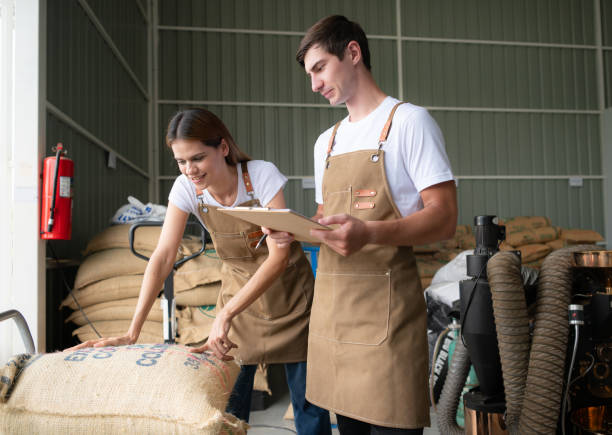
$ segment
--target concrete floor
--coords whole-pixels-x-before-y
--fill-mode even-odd
[[[290,398],[284,377],[282,366],[272,365],[269,371],[269,380],[270,386],[273,392],[269,406],[265,409],[260,411],[251,411],[249,425],[252,425],[248,435],[278,435],[283,434],[296,433],[293,420],[285,420],[283,417],[287,409],[290,402]],[[435,414],[432,408],[431,417],[431,427],[425,428],[424,435],[439,435]],[[332,435],[340,435],[334,424],[332,428]]]

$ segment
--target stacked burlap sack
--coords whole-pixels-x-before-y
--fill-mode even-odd
[[[72,332],[82,341],[97,338],[96,333],[78,308],[75,298],[97,331],[104,337],[122,335],[127,331],[135,309],[147,262],[135,256],[129,248],[129,223],[109,227],[91,239],[84,252],[85,257],[77,272],[73,294],[65,298],[60,308],[65,306],[75,311],[66,319],[79,327]],[[221,285],[221,262],[211,249],[181,265],[174,275],[174,288],[177,307],[177,342],[185,344],[201,342],[207,338],[214,316],[214,308]],[[163,343],[162,312],[160,302],[156,300],[143,326],[138,343]],[[139,227],[135,234],[134,249],[149,258],[157,244],[162,227]],[[198,251],[201,246],[201,241],[186,237],[182,242],[177,253],[177,260]]]
[[[604,239],[597,231],[582,229],[570,229],[553,226],[550,219],[544,216],[520,216],[501,221],[506,228],[506,239],[500,246],[500,250],[517,250],[521,252],[521,259],[523,265],[539,269],[545,257],[553,251],[567,246],[579,244],[594,244]]]
[[[498,224],[506,226],[506,240],[500,244],[500,250],[520,250],[523,264],[538,269],[547,255],[553,251],[570,245],[581,244],[594,244],[604,239],[597,231],[581,229],[567,229],[552,225],[550,219],[544,216],[521,216],[505,219],[500,219]],[[433,277],[437,271],[463,251],[475,248],[475,238],[469,225],[458,225],[455,236],[451,239],[431,244],[414,247],[420,279],[424,289],[430,285]]]
[[[475,238],[469,225],[458,225],[454,237],[448,240],[425,245],[416,246],[413,248],[417,262],[417,266],[419,275],[423,289],[427,288],[431,283],[433,277],[438,270],[457,256],[462,251],[475,248]]]

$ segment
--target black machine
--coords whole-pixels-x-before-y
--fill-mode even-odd
[[[498,347],[490,287],[487,278],[486,266],[488,261],[499,249],[499,245],[505,238],[505,227],[498,225],[496,216],[478,216],[474,217],[476,246],[473,255],[466,256],[467,266],[467,275],[473,278],[460,282],[460,299],[462,336],[478,379],[480,386],[464,395],[465,410],[475,410],[481,416],[486,416],[488,429],[491,434],[504,433],[503,416],[505,409],[504,389],[501,364]]]
[[[565,362],[564,383],[557,434],[587,435],[612,434],[612,251],[586,250],[573,252],[573,260],[570,304],[567,308],[569,329],[566,354],[558,356]],[[496,216],[475,216],[476,248],[473,255],[467,256],[467,273],[471,279],[460,282],[460,297],[462,336],[480,385],[463,396],[466,422],[465,433],[472,434],[493,435],[510,433],[506,423],[506,404],[501,362],[493,310],[491,290],[487,275],[487,262],[499,249],[499,245],[505,238],[505,227],[497,224]],[[535,298],[525,287],[527,306]]]

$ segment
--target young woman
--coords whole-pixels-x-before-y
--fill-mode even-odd
[[[87,341],[79,347],[131,344],[136,342],[143,324],[165,278],[170,273],[190,212],[197,216],[210,233],[217,253],[223,263],[222,289],[217,304],[217,314],[206,344],[193,350],[199,352],[210,350],[219,358],[228,359],[234,357],[243,366],[229,401],[228,411],[240,418],[248,421],[255,368],[257,363],[284,363],[298,432],[305,434],[331,434],[328,412],[307,402],[305,396],[306,360],[309,318],[313,295],[314,281],[310,266],[299,244],[295,242],[288,246],[279,247],[269,238],[257,248],[258,241],[263,234],[259,227],[219,212],[219,208],[241,206],[264,206],[274,208],[286,208],[282,190],[287,180],[271,162],[252,160],[238,148],[227,128],[217,116],[205,109],[195,108],[179,112],[169,121],[166,142],[171,149],[181,174],[176,180],[170,193],[168,207],[159,242],[146,268],[136,310],[128,331],[124,336]]]

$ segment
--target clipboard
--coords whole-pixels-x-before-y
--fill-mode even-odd
[[[294,234],[295,239],[299,241],[312,242],[316,243],[321,241],[310,235],[310,229],[332,230],[334,228],[320,224],[293,210],[289,209],[276,209],[260,207],[235,207],[233,208],[219,208],[218,211],[230,215],[257,225],[267,227],[277,231],[282,231]]]

